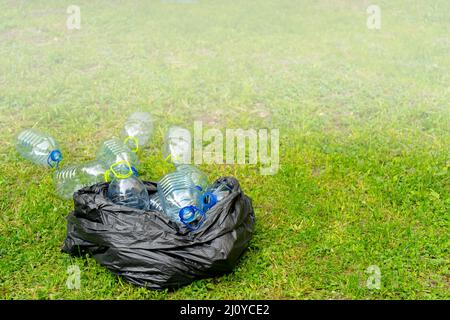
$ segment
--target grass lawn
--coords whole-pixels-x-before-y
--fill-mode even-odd
[[[445,0],[427,1],[376,1],[381,9],[381,30],[372,30],[366,27],[368,1],[357,0],[279,1],[132,1],[36,1],[2,0],[0,10],[0,299],[297,299],[449,299],[449,262],[450,38],[450,2]],[[280,169],[275,175],[262,176],[257,165],[200,165],[212,180],[223,175],[234,175],[254,202],[257,222],[250,246],[233,272],[221,277],[197,281],[176,291],[151,291],[126,284],[90,258],[72,258],[60,251],[66,232],[66,218],[74,203],[59,199],[54,192],[50,171],[22,160],[14,149],[14,137],[22,128],[35,127],[54,135],[60,143],[67,164],[92,159],[101,140],[119,134],[126,115],[135,110],[150,111],[158,121],[151,147],[142,152],[142,177],[154,181],[173,168],[162,161],[161,148],[163,134],[170,124],[179,124],[191,129],[195,120],[202,120],[204,128],[278,128],[280,132]],[[81,8],[81,30],[67,30],[67,7],[73,3]],[[76,264],[81,269],[81,289],[67,289],[67,267]],[[381,273],[381,289],[367,288],[368,266],[377,266]]]

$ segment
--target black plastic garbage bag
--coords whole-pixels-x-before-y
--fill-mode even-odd
[[[161,213],[154,211],[144,211],[114,204],[106,197],[107,183],[97,184],[80,190],[74,194],[74,211],[67,216],[67,235],[61,251],[77,256],[89,253],[101,264],[115,274],[122,276],[125,280],[136,285],[154,289],[175,288],[188,284],[196,279],[220,275],[231,271],[246,248],[253,234],[255,218],[251,200],[242,191],[237,180],[231,177],[221,178],[234,186],[231,194],[207,211],[207,219],[199,229],[192,231],[169,220]],[[150,194],[156,192],[156,182],[144,182]]]

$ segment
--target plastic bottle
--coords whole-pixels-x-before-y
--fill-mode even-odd
[[[54,138],[46,134],[34,129],[26,129],[18,134],[16,141],[16,148],[22,157],[36,164],[48,167],[58,167],[59,163],[62,159],[62,154],[58,147],[58,145]]]
[[[155,210],[159,212],[164,212],[161,201],[160,200],[159,194],[160,193],[156,192],[152,194],[149,199],[149,210]]]
[[[121,140],[118,138],[114,137],[107,140],[102,143],[97,152],[97,160],[101,161],[108,167],[122,161],[127,161],[131,166],[131,168],[136,174],[137,172],[136,166],[140,163],[135,153]]]
[[[175,222],[180,222],[191,230],[196,230],[202,225],[206,217],[204,213],[201,209],[201,200],[202,193],[195,185],[191,178],[182,172],[174,171],[164,176],[158,183],[158,191],[161,203],[165,213],[169,219]]]
[[[143,182],[133,174],[130,164],[128,163],[120,162],[111,167],[114,177],[108,186],[107,195],[110,200],[116,204],[130,207],[142,210],[149,210],[149,197],[147,189]]]
[[[192,165],[186,164],[181,164],[176,167],[176,171],[182,172],[190,177],[193,181],[196,186],[199,190],[204,192],[205,191],[207,186],[208,186],[208,180],[206,175],[200,170],[196,167]]]
[[[137,152],[139,148],[145,147],[149,145],[149,141],[152,133],[153,133],[153,120],[150,114],[146,112],[135,112],[129,116],[124,126],[122,134],[124,141],[133,152]]]
[[[233,187],[224,181],[216,181],[215,183],[207,188],[205,193],[202,196],[202,209],[205,213],[211,208],[230,194],[232,193]]]
[[[191,146],[192,142],[191,135],[190,131],[184,128],[175,126],[169,128],[165,136],[164,140],[163,155],[165,159],[172,162],[176,166],[182,164],[186,164],[191,162]]]
[[[83,164],[66,166],[57,170],[53,174],[53,179],[57,193],[63,198],[67,199],[71,198],[76,191],[87,186],[102,182],[105,182],[105,173],[108,169],[105,164],[99,161],[92,161]]]

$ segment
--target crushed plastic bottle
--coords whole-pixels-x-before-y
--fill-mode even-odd
[[[224,181],[216,181],[214,184],[208,187],[202,196],[202,209],[205,213],[211,208],[230,194],[234,188],[228,184]]]
[[[118,163],[111,167],[111,170],[114,175],[113,179],[108,186],[107,195],[110,200],[116,204],[130,207],[142,210],[149,210],[149,195],[146,187],[140,179],[133,174],[130,164],[125,161]]]
[[[195,185],[190,177],[182,172],[175,171],[165,175],[159,182],[157,188],[164,212],[171,221],[180,222],[186,226],[189,230],[196,230],[202,225],[206,217],[201,208],[201,200],[202,193]]]
[[[108,169],[105,164],[99,161],[91,161],[83,164],[66,166],[57,170],[53,174],[53,179],[56,191],[58,195],[65,199],[69,199],[72,198],[74,193],[82,188],[98,183],[106,181],[105,173]]]
[[[58,167],[59,163],[62,159],[62,154],[58,147],[58,145],[54,138],[46,134],[34,129],[26,129],[18,134],[16,141],[16,149],[22,157],[36,164],[48,167]]]
[[[207,186],[208,186],[208,181],[207,177],[203,172],[193,165],[187,164],[181,164],[176,167],[176,171],[182,172],[190,177],[193,181],[197,188],[201,191],[205,191]]]
[[[176,166],[182,164],[187,164],[191,162],[191,148],[192,142],[191,135],[190,131],[184,128],[176,126],[173,126],[168,129],[164,139],[163,155],[166,160],[172,162]]]
[[[160,193],[156,192],[152,194],[149,199],[149,210],[153,210],[164,213],[164,208],[163,210],[162,204],[160,200],[159,194]]]
[[[121,140],[118,138],[114,137],[107,140],[102,143],[97,152],[97,160],[102,162],[109,167],[119,162],[123,161],[127,161],[131,165],[131,169],[137,174],[137,170],[136,168],[139,163],[139,161],[135,153]]]
[[[145,147],[149,145],[150,138],[153,132],[153,119],[149,113],[145,112],[135,112],[129,116],[124,126],[122,134],[124,141],[133,152],[137,152],[139,148]]]

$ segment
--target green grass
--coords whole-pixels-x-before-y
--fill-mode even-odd
[[[449,1],[378,1],[382,15],[382,30],[366,29],[368,1],[215,1],[199,0],[192,3],[95,1],[0,1],[0,299],[220,299],[224,298],[261,299],[449,299],[449,218],[450,30]],[[145,290],[125,283],[89,258],[72,258],[59,251],[66,233],[65,217],[74,205],[55,196],[49,171],[21,160],[14,148],[14,136],[25,127],[36,127],[57,137],[62,147],[66,164],[92,159],[101,140],[118,134],[127,114],[138,109],[151,112],[158,121],[151,147],[142,153],[144,179],[157,179],[172,168],[161,160],[162,134],[171,123],[192,128],[194,120],[203,120],[205,128],[280,128],[280,170],[273,176],[260,176],[258,166],[201,165],[210,178],[233,174],[241,182],[243,190],[253,199],[257,219],[255,233],[248,250],[232,273],[218,278],[197,281],[174,292]],[[72,3],[81,6],[81,30],[66,30],[66,7]],[[68,265],[77,264],[81,270],[81,289],[69,290],[66,286]],[[381,269],[381,289],[368,289],[366,270],[372,264]]]

